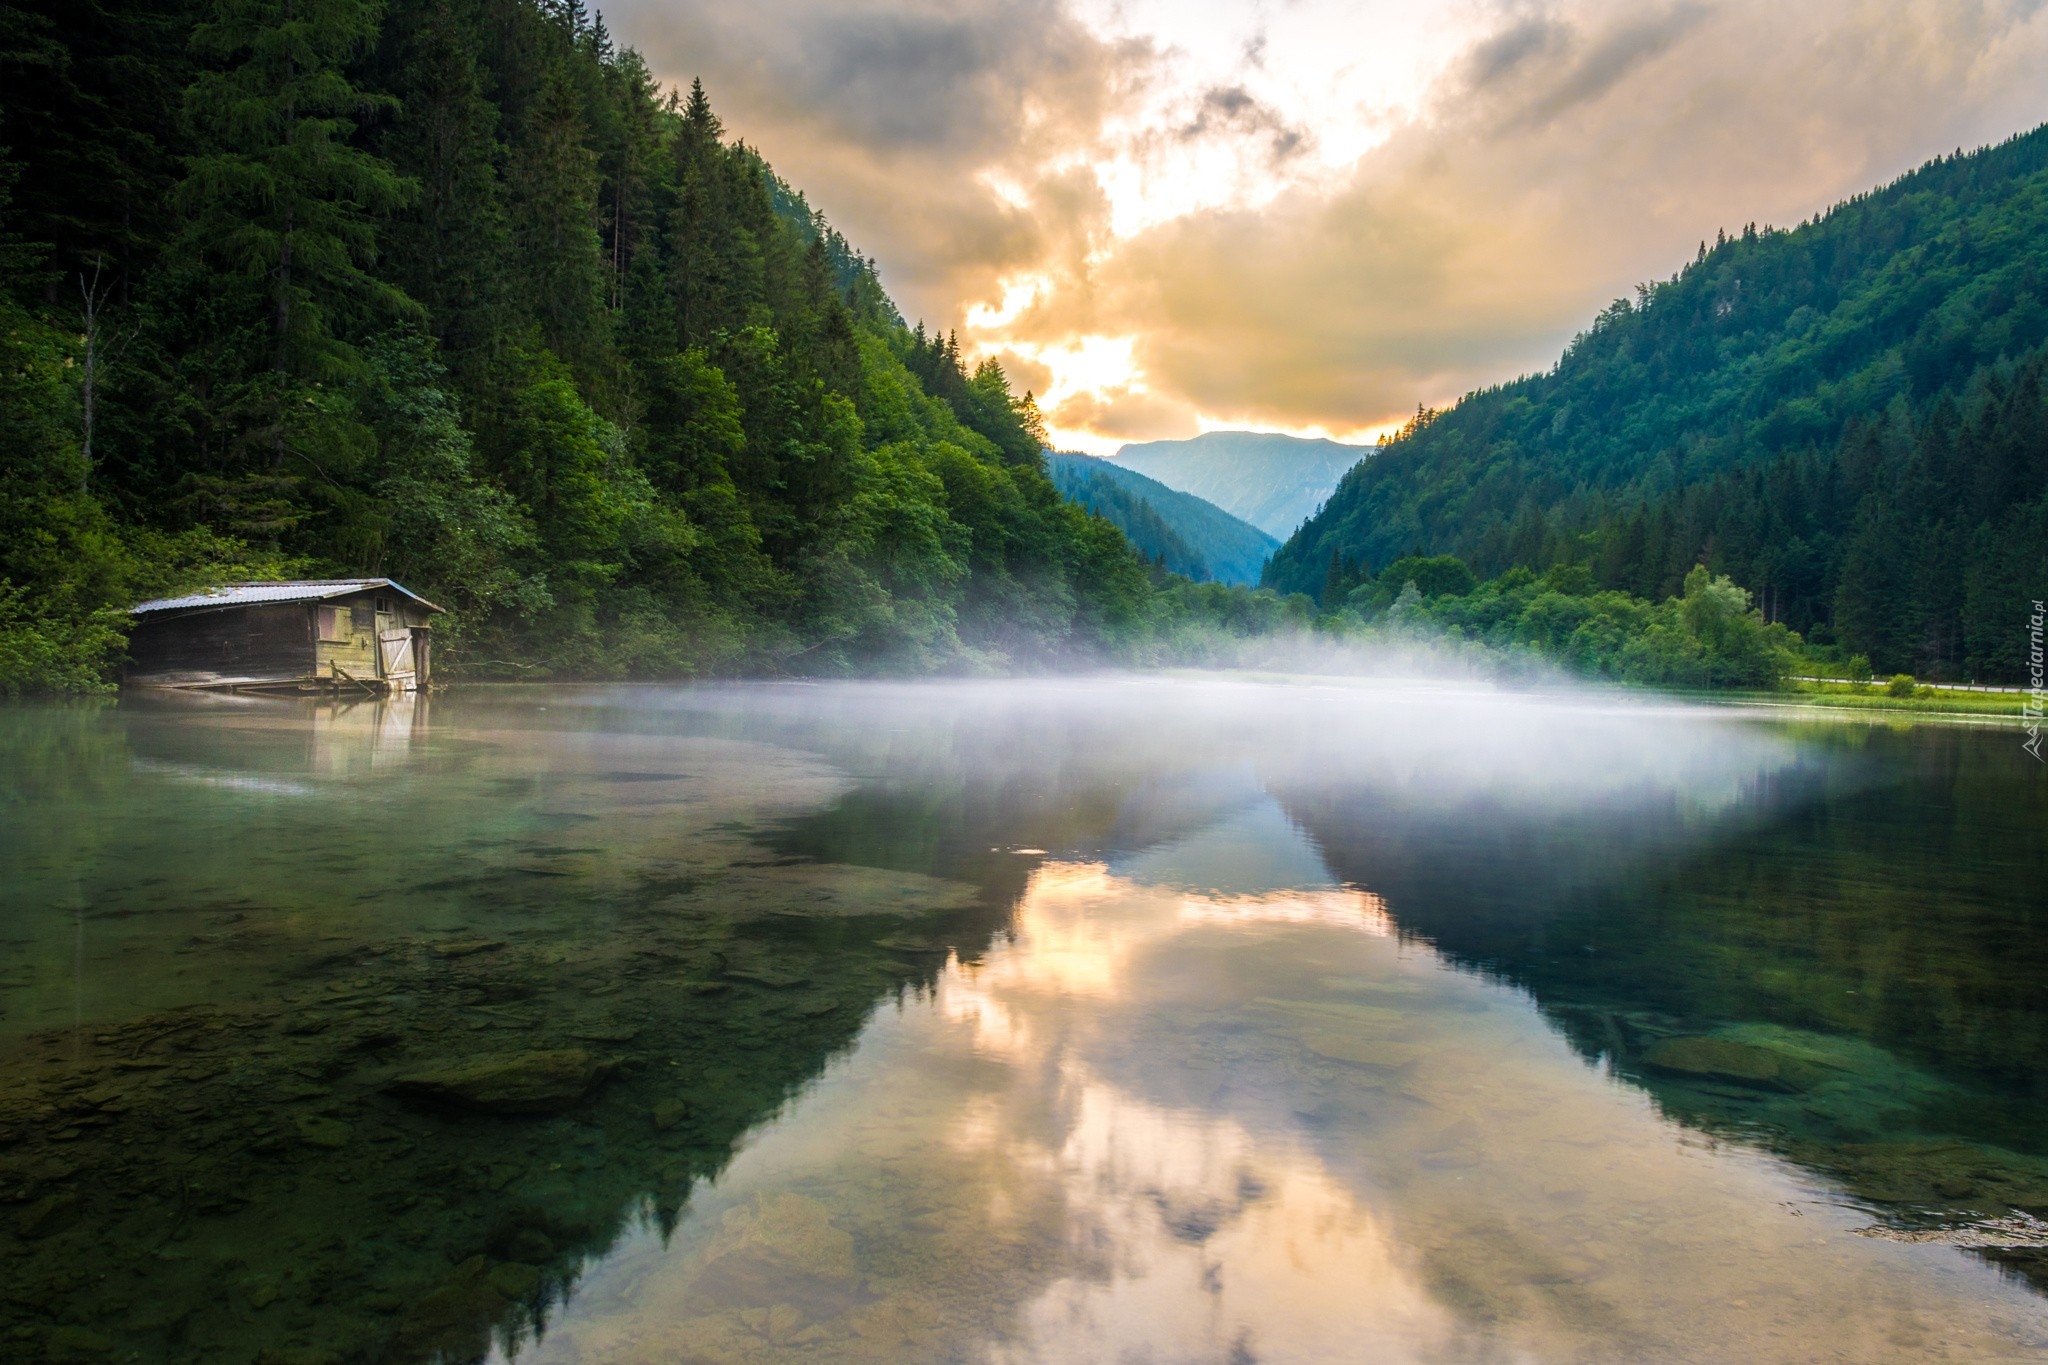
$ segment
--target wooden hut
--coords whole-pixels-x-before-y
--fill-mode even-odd
[[[430,677],[430,617],[442,610],[387,578],[233,584],[134,606],[125,683],[138,686],[238,690],[355,690],[382,693],[423,689]]]

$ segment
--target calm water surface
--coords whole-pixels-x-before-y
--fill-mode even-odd
[[[1393,685],[1152,679],[1133,681],[476,692],[350,709],[238,702],[0,709],[0,1358],[23,1361],[534,1362],[2048,1361],[2048,784],[2015,733]]]

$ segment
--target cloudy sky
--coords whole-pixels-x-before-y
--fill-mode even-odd
[[[1597,309],[1641,280],[1668,275],[1719,227],[1790,223],[1939,154],[1996,140],[2048,120],[2048,0],[949,0],[609,0],[606,23],[667,81],[702,77],[729,130],[757,147],[878,264],[907,315],[959,330],[966,349],[992,355],[1045,402],[1061,445],[1100,451],[1131,441],[1234,426],[1366,438],[1414,409],[1545,365]]]

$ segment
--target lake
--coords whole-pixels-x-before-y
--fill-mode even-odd
[[[1447,684],[1179,676],[1014,682],[473,690],[351,706],[229,700],[0,708],[0,1357],[26,1361],[561,1362],[2048,1361],[2048,782],[2013,728],[1887,723],[1573,692],[1512,694]]]

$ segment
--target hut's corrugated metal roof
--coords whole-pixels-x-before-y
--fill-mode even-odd
[[[442,610],[389,578],[241,583],[222,585],[189,595],[143,602],[131,608],[131,613],[137,615],[171,611],[271,603],[313,602],[373,589],[388,588],[433,611]]]

